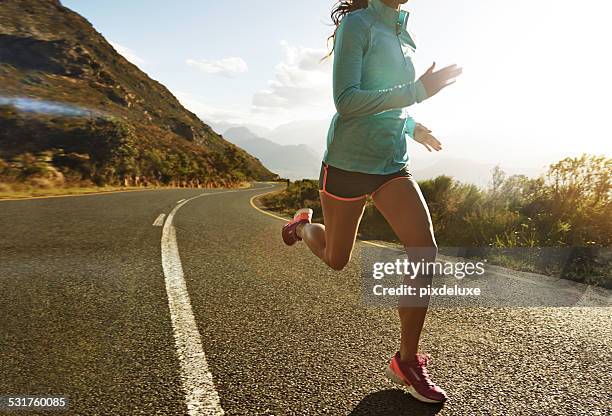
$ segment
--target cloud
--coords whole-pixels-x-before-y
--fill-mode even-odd
[[[190,93],[182,91],[173,91],[173,93],[182,105],[199,116],[201,119],[209,121],[224,121],[239,124],[249,123],[251,120],[251,114],[247,111],[242,111],[235,108],[231,109],[227,108],[223,108],[205,103]]]
[[[218,60],[210,60],[200,59],[202,60],[187,59],[186,63],[190,66],[198,69],[205,73],[210,74],[218,75],[229,78],[235,78],[240,74],[248,71],[248,65],[241,57],[229,57]]]
[[[285,123],[303,120],[329,120],[335,112],[332,94],[332,58],[320,62],[321,58],[327,54],[327,50],[291,45],[283,40],[280,44],[282,51],[282,59],[273,67],[272,78],[268,82],[267,88],[257,90],[252,97],[250,105],[247,103],[237,104],[233,107],[220,107],[212,102],[187,92],[175,91],[174,93],[182,104],[203,119],[212,122],[227,122],[239,124],[256,124],[272,128]],[[211,69],[205,64],[206,70]]]
[[[328,110],[333,106],[332,95],[332,61],[330,57],[322,62],[319,60],[328,53],[325,49],[316,49],[289,45],[287,41],[282,41],[281,46],[283,50],[283,60],[275,66],[274,78],[268,82],[268,88],[256,92],[253,98],[253,111],[287,110],[305,108],[313,109],[313,107]]]
[[[140,57],[131,49],[113,41],[108,41],[114,49],[125,58],[132,63],[136,65],[141,65],[145,63],[145,60]]]
[[[230,108],[218,106],[207,101],[203,98],[184,91],[171,91],[182,105],[194,113],[201,119],[208,123],[229,123],[241,125],[256,125],[274,128],[280,124],[303,119],[308,118],[308,115],[301,111],[288,112],[279,117],[278,114],[272,111],[262,112],[254,112],[251,107],[247,105],[243,107],[239,105]]]

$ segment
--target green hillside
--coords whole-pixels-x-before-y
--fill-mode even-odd
[[[2,0],[0,4],[0,183],[11,184],[26,182],[40,186],[79,185],[129,185],[140,184],[196,186],[231,186],[246,180],[269,180],[277,177],[255,158],[224,139],[192,113],[185,109],[169,91],[119,54],[87,20],[54,0]]]

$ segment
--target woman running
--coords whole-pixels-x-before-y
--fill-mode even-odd
[[[426,127],[414,121],[405,111],[406,107],[424,101],[455,81],[462,71],[455,64],[435,71],[435,62],[417,81],[411,57],[417,48],[407,29],[409,13],[399,7],[409,0],[344,0],[337,2],[331,17],[336,26],[333,36],[333,95],[337,112],[331,121],[319,179],[320,198],[325,225],[312,223],[312,209],[301,209],[282,229],[283,240],[288,246],[302,240],[315,255],[335,270],[342,270],[350,260],[367,195],[371,195],[374,204],[391,226],[412,261],[434,261],[438,252],[429,212],[419,186],[409,173],[406,135],[431,150],[441,150],[441,144]],[[428,306],[404,306],[400,305],[401,337],[400,346],[385,372],[391,380],[404,386],[418,400],[437,404],[447,399],[446,393],[431,381],[426,369],[429,355],[418,352],[418,345]],[[421,274],[417,280],[426,285],[433,276]]]

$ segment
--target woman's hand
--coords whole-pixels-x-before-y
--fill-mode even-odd
[[[424,146],[427,150],[431,152],[433,148],[436,152],[442,149],[442,144],[431,134],[431,130],[419,123],[417,123],[415,128],[414,135],[414,140],[418,142]]]
[[[462,69],[455,64],[446,67],[435,72],[434,73],[435,61],[432,65],[419,79],[422,83],[427,93],[427,97],[431,97],[438,93],[442,89],[456,82],[456,78],[462,73]]]

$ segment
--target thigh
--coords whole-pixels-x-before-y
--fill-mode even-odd
[[[413,178],[403,178],[390,181],[372,196],[376,207],[385,218],[403,245],[409,247],[428,247],[435,246],[435,241],[430,213],[418,184]]]
[[[327,262],[333,269],[342,269],[350,259],[355,242],[358,228],[364,211],[365,203],[366,199],[351,201],[339,200],[320,191],[321,202],[325,226],[325,254]]]

